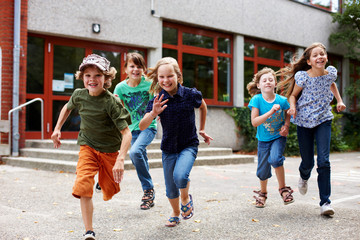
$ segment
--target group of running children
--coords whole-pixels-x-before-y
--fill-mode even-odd
[[[173,210],[164,226],[175,227],[180,221],[180,217],[185,220],[190,219],[194,213],[194,200],[189,192],[190,182],[189,176],[197,155],[199,142],[195,121],[195,108],[199,108],[199,134],[208,145],[212,139],[205,131],[207,107],[200,91],[183,86],[183,77],[178,64],[174,58],[166,57],[161,59],[145,74],[147,70],[144,58],[138,53],[127,53],[124,67],[127,78],[115,86],[114,93],[110,93],[108,89],[117,72],[107,59],[95,54],[91,54],[84,58],[76,74],[76,79],[83,80],[84,88],[75,90],[70,99],[62,109],[51,137],[55,148],[60,147],[61,128],[73,109],[77,109],[81,118],[78,142],[80,149],[72,195],[80,200],[81,211],[85,229],[84,239],[96,239],[93,227],[93,207],[92,196],[95,182],[94,178],[98,173],[98,184],[97,188],[101,190],[105,201],[109,200],[119,191],[124,172],[124,160],[128,151],[135,168],[143,190],[140,209],[147,210],[154,206],[155,193],[154,186],[150,173],[146,148],[153,140],[157,131],[157,119],[161,124],[163,130],[161,144],[163,169],[166,189],[166,195]],[[320,43],[314,43],[305,50],[298,60],[294,60],[290,65],[276,72],[269,68],[264,68],[255,74],[247,89],[252,97],[248,106],[251,110],[251,124],[257,128],[258,150],[258,159],[257,176],[260,181],[260,191],[255,191],[255,206],[259,208],[265,207],[267,196],[267,183],[271,175],[271,166],[274,168],[278,182],[280,195],[285,205],[294,202],[293,191],[285,182],[285,173],[283,163],[285,159],[283,155],[291,121],[297,125],[297,133],[302,161],[299,168],[300,176],[298,187],[301,194],[307,193],[307,183],[314,165],[314,143],[316,139],[318,182],[321,215],[334,215],[334,210],[330,204],[330,160],[329,162],[332,113],[330,103],[335,95],[337,102],[337,110],[342,111],[346,108],[336,86],[337,70],[332,66],[325,67],[328,60],[325,46]],[[286,97],[276,94],[276,89],[280,89]],[[283,80],[277,83],[277,76],[281,76]]]

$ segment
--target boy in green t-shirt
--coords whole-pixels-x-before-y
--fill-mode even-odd
[[[92,54],[84,58],[76,74],[76,78],[83,80],[85,88],[75,90],[67,104],[61,110],[58,120],[51,137],[55,148],[60,147],[61,128],[73,109],[78,109],[81,118],[80,131],[78,137],[78,143],[80,146],[79,158],[76,170],[76,178],[72,193],[74,197],[80,198],[82,216],[86,232],[83,237],[86,239],[95,239],[95,235],[92,224],[93,210],[93,206],[92,199],[94,182],[94,176],[99,172],[99,183],[102,189],[104,201],[110,200],[114,195],[120,191],[119,184],[123,178],[124,168],[124,160],[131,143],[131,133],[128,126],[131,122],[130,115],[117,98],[107,90],[111,85],[111,81],[115,78],[116,72],[114,67],[110,67],[110,63],[107,59],[95,54]]]

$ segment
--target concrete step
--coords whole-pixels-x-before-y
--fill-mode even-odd
[[[25,144],[25,148],[39,148],[54,149],[53,142],[49,139],[43,140],[33,139],[35,140],[29,139],[31,140],[26,140]],[[78,145],[77,144],[77,140],[61,140],[61,147],[58,149],[74,151],[79,151],[80,146]],[[154,139],[151,144],[147,147],[148,150],[153,149],[160,149],[161,141],[161,139]],[[204,148],[209,146],[205,143],[205,142],[201,142],[199,146],[199,147]]]
[[[63,140],[60,149],[55,149],[51,140],[26,140],[26,147],[21,149],[20,150],[20,157],[2,157],[2,161],[9,165],[31,168],[46,170],[70,172],[75,172],[78,157],[79,147],[77,144],[76,140]],[[194,165],[214,165],[237,164],[254,162],[254,156],[246,155],[233,154],[231,148],[216,148],[210,147],[205,143],[201,143],[199,146],[198,155]],[[148,146],[147,150],[150,168],[158,168],[162,167],[160,144],[161,144],[161,139],[156,139]],[[135,169],[129,157],[128,153],[125,160],[125,169]]]
[[[55,149],[35,148],[24,148],[20,150],[20,156],[26,157],[37,158],[54,159],[70,161],[77,161],[78,157],[78,151],[70,150]],[[198,156],[210,156],[227,155],[232,154],[232,148],[213,148],[207,147],[209,148],[199,148],[198,152]],[[162,154],[160,149],[150,149],[146,151],[149,159],[161,158]],[[130,160],[129,154],[127,154],[125,160]]]
[[[75,173],[77,161],[71,161],[51,159],[40,158],[26,157],[3,157],[2,160],[4,163],[13,166],[17,166],[21,167],[37,169],[54,171],[58,171]],[[254,156],[250,155],[245,155],[231,154],[233,155],[213,156],[198,156],[195,162],[194,166],[209,165],[216,165],[239,164],[250,163],[254,162]],[[162,168],[162,159],[149,159],[149,164],[150,168]],[[134,169],[134,167],[131,160],[125,160],[124,166],[125,170]]]

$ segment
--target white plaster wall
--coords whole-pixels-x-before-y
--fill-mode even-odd
[[[29,0],[28,5],[28,30],[32,32],[83,39],[135,46],[151,48],[156,48],[161,47],[161,37],[162,23],[159,19],[152,16],[150,12],[150,0],[130,0],[132,1],[119,0]],[[98,35],[92,32],[92,23],[99,23],[101,26],[101,31]]]

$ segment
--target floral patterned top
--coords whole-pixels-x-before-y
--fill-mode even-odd
[[[330,104],[334,96],[330,89],[331,84],[336,81],[337,75],[337,69],[331,65],[326,68],[329,74],[316,77],[310,77],[306,71],[298,71],[295,75],[295,80],[296,84],[302,88],[302,93],[296,104],[296,109],[297,113],[296,118],[292,118],[290,121],[300,127],[313,128],[317,126],[326,121],[330,120],[334,117],[332,113]]]

